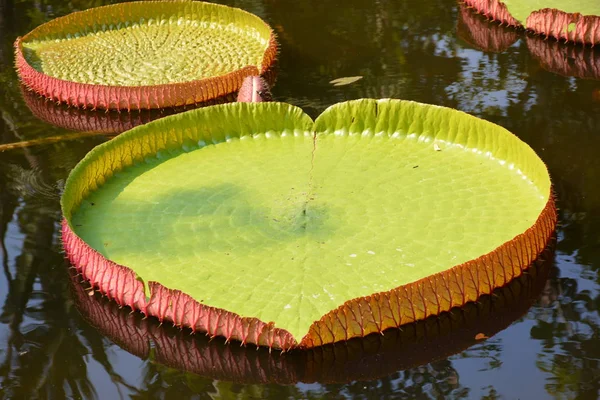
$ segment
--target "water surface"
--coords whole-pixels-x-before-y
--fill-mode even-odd
[[[548,165],[556,190],[560,221],[555,252],[549,257],[547,275],[528,312],[512,304],[510,326],[488,339],[476,341],[460,353],[446,356],[443,347],[427,346],[438,360],[418,366],[400,362],[408,353],[383,353],[374,357],[371,371],[345,369],[349,382],[334,368],[318,374],[319,362],[303,364],[300,369],[288,369],[278,356],[258,352],[231,360],[245,360],[257,377],[233,383],[227,375],[198,374],[167,366],[158,343],[188,343],[155,340],[147,352],[133,349],[130,342],[122,342],[107,329],[96,329],[99,319],[81,316],[62,254],[59,236],[59,193],[71,168],[94,146],[108,139],[103,135],[73,136],[73,132],[39,120],[26,106],[13,66],[13,39],[50,19],[80,9],[109,3],[98,0],[57,1],[0,0],[0,145],[33,140],[32,146],[15,145],[0,153],[0,242],[2,270],[0,281],[0,398],[140,398],[241,398],[378,399],[382,398],[595,399],[600,395],[600,272],[600,156],[600,81],[594,79],[594,68],[600,72],[598,50],[559,45],[494,25],[489,37],[484,19],[473,19],[452,0],[409,1],[367,0],[285,2],[273,0],[230,0],[222,3],[238,6],[264,18],[275,30],[281,43],[279,71],[273,97],[299,106],[314,117],[332,103],[363,97],[393,97],[453,107],[506,127],[532,146]],[[200,340],[193,345],[221,356],[208,359],[214,365],[235,350],[230,346],[212,347]],[[334,87],[328,82],[339,77],[359,75],[364,78],[347,86]],[[78,126],[84,122],[106,127],[88,113]],[[132,124],[130,117],[117,116],[111,123]],[[477,331],[477,318],[471,320],[469,335]],[[151,324],[148,329],[160,338],[158,327]],[[129,321],[127,311],[115,320]],[[97,311],[101,321],[109,314]],[[447,333],[449,343],[459,340]],[[293,383],[295,376],[306,383]],[[170,330],[169,339],[179,334]]]

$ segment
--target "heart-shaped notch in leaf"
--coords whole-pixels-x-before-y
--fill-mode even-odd
[[[600,43],[600,2],[593,0],[571,1],[557,0],[465,0],[466,4],[487,17],[515,27],[523,27],[536,33],[569,41],[593,45]]]
[[[192,329],[241,341],[282,349],[307,348],[361,336],[420,320],[477,299],[521,274],[544,248],[555,227],[556,215],[547,168],[531,148],[503,128],[455,110],[405,101],[364,99],[334,105],[313,121],[297,107],[281,103],[238,103],[208,107],[165,118],[133,129],[91,151],[70,174],[62,199],[64,248],[70,260],[95,287],[121,304]]]
[[[236,8],[196,1],[138,1],[94,8],[55,19],[36,28],[15,42],[17,71],[22,81],[28,88],[45,97],[71,105],[96,109],[147,109],[183,106],[205,102],[237,91],[246,76],[267,73],[274,63],[277,51],[277,44],[271,28],[257,16]]]

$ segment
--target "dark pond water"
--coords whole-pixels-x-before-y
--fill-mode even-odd
[[[444,398],[505,399],[597,399],[600,394],[600,156],[600,81],[591,78],[600,76],[600,50],[562,45],[493,25],[461,8],[454,0],[308,0],[304,1],[234,0],[225,2],[258,14],[274,27],[281,43],[280,68],[273,94],[276,99],[298,105],[314,116],[335,102],[362,97],[402,98],[453,107],[505,126],[532,146],[548,164],[556,188],[560,221],[555,248],[527,276],[477,305],[385,335],[302,354],[279,354],[240,348],[162,327],[99,298],[88,296],[81,285],[73,285],[62,255],[59,234],[59,192],[70,169],[94,146],[108,139],[105,135],[73,133],[86,129],[112,131],[149,119],[152,115],[78,114],[28,99],[37,115],[73,129],[60,128],[40,120],[26,105],[13,68],[13,40],[42,22],[75,10],[106,4],[100,0],[0,0],[0,264],[0,398],[96,398],[331,399]],[[337,77],[361,75],[365,78],[348,86],[334,87],[328,82]],[[490,339],[474,339],[481,332]]]

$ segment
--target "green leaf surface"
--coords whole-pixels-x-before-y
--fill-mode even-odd
[[[185,82],[223,75],[253,65],[261,69],[262,61],[270,39],[270,29],[260,18],[239,9],[209,3],[186,1],[141,1],[95,8],[59,18],[41,26],[24,37],[23,44],[25,59],[38,71],[53,77],[73,82],[121,86],[144,86]]]
[[[62,201],[64,214],[77,234],[107,258],[134,270],[145,281],[157,281],[169,288],[181,290],[204,304],[266,321],[289,331],[298,340],[304,336],[313,322],[350,299],[396,288],[487,254],[533,225],[548,200],[551,185],[545,167],[530,147],[499,126],[450,109],[396,100],[358,100],[329,107],[314,123],[300,109],[283,103],[237,103],[198,109],[135,128],[92,151],[70,175]]]
[[[506,6],[511,15],[523,25],[525,26],[527,18],[532,12],[547,8],[560,10],[569,13],[579,13],[583,15],[593,15],[600,16],[600,1],[596,0],[511,0],[501,0]]]

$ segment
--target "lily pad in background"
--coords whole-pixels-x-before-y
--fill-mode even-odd
[[[114,109],[144,109],[185,106],[210,100],[238,91],[244,77],[266,72],[274,62],[278,46],[270,27],[258,17],[239,9],[209,3],[181,1],[141,1],[100,7],[74,13],[45,23],[16,41],[16,66],[22,82],[32,90],[53,100],[87,108]]]
[[[331,106],[314,122],[297,107],[281,103],[238,103],[209,107],[165,118],[134,129],[96,148],[71,172],[63,196],[63,243],[69,259],[94,286],[121,304],[208,334],[281,349],[308,348],[361,336],[420,320],[472,301],[515,278],[539,255],[555,228],[556,216],[547,169],[531,148],[503,128],[454,110],[398,100],[359,100]]]
[[[600,42],[600,2],[596,0],[583,0],[577,1],[555,0],[465,0],[465,4],[472,7],[480,13],[509,25],[528,29],[540,34],[570,41],[594,45]]]
[[[564,76],[573,76],[584,79],[600,80],[600,52],[587,46],[560,43],[552,40],[545,40],[537,35],[525,34],[521,35],[514,30],[497,24],[491,24],[482,16],[469,9],[463,4],[460,8],[460,12],[457,27],[457,35],[474,47],[487,52],[504,52],[521,37],[526,41],[529,51],[545,70]]]

